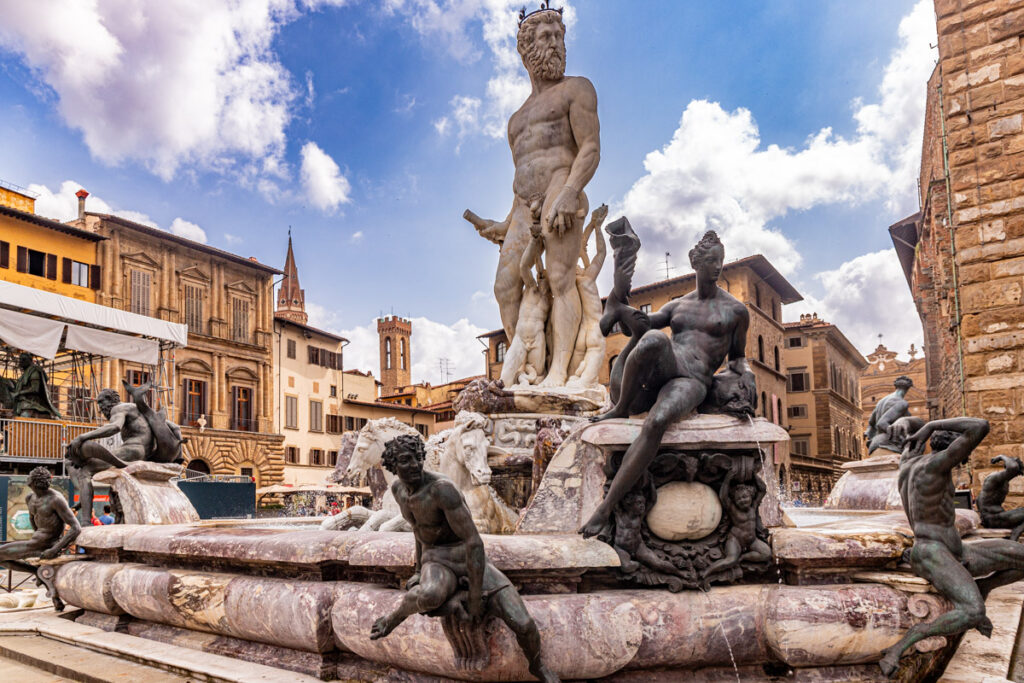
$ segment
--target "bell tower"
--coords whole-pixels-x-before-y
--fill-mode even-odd
[[[293,252],[291,235],[289,230],[287,251],[283,277],[277,296],[275,316],[302,324],[307,324],[308,318],[304,304],[304,291],[300,286]]]
[[[380,377],[383,385],[381,394],[384,398],[397,392],[397,388],[411,384],[411,321],[394,315],[376,319],[380,348]]]

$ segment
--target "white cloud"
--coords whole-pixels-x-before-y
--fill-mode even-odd
[[[314,142],[307,142],[302,148],[301,179],[307,198],[317,208],[323,211],[335,210],[340,204],[350,202],[350,183],[341,172],[337,163]]]
[[[283,158],[293,102],[303,93],[273,51],[273,42],[280,28],[305,11],[344,0],[250,0],[246,2],[212,3],[202,0],[83,2],[76,0],[56,0],[52,2],[6,2],[0,30],[0,48],[18,53],[55,95],[59,114],[70,127],[80,130],[91,154],[109,164],[138,160],[167,181],[183,166],[223,171],[237,170],[243,177],[285,174]]]
[[[782,273],[792,274],[801,262],[794,243],[770,224],[791,212],[834,203],[852,204],[884,197],[897,215],[913,210],[924,113],[925,85],[933,67],[935,30],[930,0],[921,0],[899,26],[900,43],[885,69],[877,104],[854,103],[857,133],[849,139],[835,135],[830,127],[810,135],[799,150],[764,144],[751,111],[741,108],[727,112],[718,103],[695,99],[687,105],[669,144],[648,154],[644,163],[646,174],[633,185],[611,215],[626,214],[645,242],[638,265],[638,283],[659,277],[657,265],[665,251],[688,249],[706,229],[716,229],[725,243],[729,260],[757,253],[765,254]],[[688,266],[685,253],[677,253],[677,265]]]
[[[431,320],[425,317],[412,318],[411,357],[411,373],[413,382],[427,381],[436,384],[444,381],[439,364],[440,358],[447,358],[451,372],[449,380],[484,373],[483,345],[475,337],[487,331],[463,318],[450,325]],[[346,328],[342,327],[340,314],[316,303],[306,303],[310,325],[339,334],[351,342],[344,349],[344,368],[371,372],[380,377],[379,340],[375,319],[365,325]]]
[[[817,312],[819,316],[837,325],[849,340],[864,354],[872,352],[878,342],[878,334],[884,334],[884,342],[888,348],[901,353],[906,351],[912,343],[923,348],[923,335],[921,325],[900,263],[893,248],[859,256],[843,264],[838,269],[820,272],[814,277],[821,282],[825,293],[821,299],[805,295],[805,300],[785,307],[785,320],[798,320],[799,314]]]
[[[462,0],[457,2],[434,0],[387,0],[384,8],[389,12],[406,16],[413,27],[425,39],[441,45],[455,58],[464,62],[475,62],[482,56],[470,34],[479,23],[482,27],[482,35],[494,69],[486,87],[485,98],[459,95],[451,99],[452,115],[435,120],[434,127],[441,136],[450,132],[450,119],[457,121],[459,137],[481,133],[494,139],[505,136],[507,119],[525,100],[530,93],[530,84],[516,48],[517,18],[523,0]],[[567,2],[562,2],[564,23],[570,31],[575,22],[575,9]]]
[[[204,230],[198,225],[178,217],[173,220],[169,228],[170,232],[181,237],[205,244],[207,241],[207,236]]]
[[[64,180],[57,192],[42,184],[29,184],[29,191],[38,195],[36,202],[36,214],[63,222],[75,220],[78,215],[78,199],[75,193],[83,187],[74,180]],[[94,213],[111,214],[158,229],[165,229],[143,212],[116,208],[102,198],[91,193],[86,200],[86,211]],[[205,244],[207,240],[206,232],[198,225],[177,216],[167,230],[172,233]],[[233,244],[233,239],[242,240],[230,235],[225,235],[229,244]]]
[[[364,236],[363,231],[357,231],[352,234],[349,241],[354,244],[359,243],[363,240]]]
[[[243,242],[243,238],[229,233],[224,233],[224,238],[226,243],[230,246],[237,246]]]

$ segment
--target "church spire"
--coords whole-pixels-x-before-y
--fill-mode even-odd
[[[288,244],[283,278],[278,293],[275,316],[303,324],[307,323],[308,317],[305,311],[304,298],[304,292],[300,287],[292,244],[291,229],[289,226],[288,237]]]

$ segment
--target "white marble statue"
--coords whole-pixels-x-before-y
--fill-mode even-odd
[[[480,414],[463,411],[457,415],[454,427],[430,438],[427,442],[427,469],[441,473],[453,480],[466,499],[480,533],[511,533],[519,515],[501,499],[490,485],[491,471],[487,463],[487,438],[484,430],[488,419]],[[361,506],[354,506],[324,520],[320,528],[328,530],[343,530],[358,526],[360,531],[411,531],[410,527],[402,516],[391,491],[394,475],[384,469],[388,487],[383,497],[380,511],[372,511]],[[391,417],[369,421],[360,431],[347,470],[349,474],[365,472],[374,467],[379,467],[385,443],[399,435],[421,436],[417,430]]]
[[[591,220],[584,233],[580,256],[583,266],[577,268],[576,283],[582,306],[582,318],[570,366],[574,372],[567,382],[567,386],[592,386],[598,384],[600,371],[604,362],[605,350],[605,337],[601,332],[599,323],[603,313],[603,307],[596,281],[606,256],[606,246],[601,227],[608,213],[608,206],[603,204],[592,213]],[[589,258],[587,246],[591,234],[594,235],[596,247],[594,259]]]
[[[431,438],[427,443],[427,455],[426,468],[449,477],[464,496],[479,533],[505,534],[513,532],[519,514],[504,501],[490,485],[492,472],[487,462],[487,454],[489,443],[485,430],[488,425],[488,418],[478,412],[462,411],[455,417],[455,426]]]
[[[544,387],[564,387],[574,369],[570,365],[583,316],[576,267],[582,244],[583,222],[589,207],[584,188],[596,172],[600,157],[599,125],[596,92],[588,78],[565,76],[565,30],[560,11],[546,8],[528,15],[518,28],[517,47],[530,78],[532,93],[508,122],[508,138],[515,166],[512,209],[503,221],[485,220],[468,211],[464,214],[482,236],[501,246],[494,288],[503,328],[509,340],[515,340],[525,294],[521,266],[523,254],[532,242],[531,229],[537,223],[542,236],[547,278],[552,296],[547,328],[551,352],[538,384]]]
[[[546,326],[551,304],[549,287],[540,256],[543,249],[543,239],[537,231],[523,255],[520,270],[524,288],[515,335],[506,354],[500,379],[509,388],[518,384],[532,384],[543,378],[546,360]],[[536,266],[536,278],[532,273]]]

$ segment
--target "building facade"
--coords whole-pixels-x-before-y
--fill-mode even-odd
[[[274,427],[273,329],[272,280],[281,271],[255,261],[113,215],[85,212],[83,208],[74,226],[107,238],[99,244],[98,259],[101,275],[96,303],[189,326],[188,347],[176,351],[172,372],[162,377],[151,377],[148,368],[113,358],[104,362],[103,374],[109,386],[119,387],[121,377],[135,385],[151,380],[158,385],[152,398],[156,407],[167,407],[169,415],[178,420],[189,440],[184,447],[188,468],[203,473],[251,476],[261,486],[281,482],[283,470],[283,438]]]
[[[97,260],[97,245],[106,239],[101,235],[34,214],[35,198],[11,186],[0,185],[0,279],[22,285],[90,302],[96,302],[96,292],[102,280],[102,270]]]
[[[719,282],[720,286],[746,305],[750,315],[750,323],[747,334],[746,355],[756,379],[758,394],[757,414],[781,425],[786,426],[786,376],[783,364],[783,348],[785,328],[782,322],[782,305],[802,301],[802,296],[762,255],[755,255],[725,264]],[[656,311],[670,301],[694,291],[696,287],[695,274],[686,275],[632,288],[630,295],[630,305],[647,312]],[[499,379],[509,342],[503,330],[496,330],[480,336],[488,345],[486,356],[486,376],[490,379]],[[607,386],[612,365],[628,341],[627,337],[616,329],[606,339],[605,359],[599,381]],[[775,455],[776,470],[783,475],[788,456],[784,446],[778,445]]]
[[[275,431],[284,435],[284,456],[283,483],[292,485],[323,484],[337,463],[344,421],[342,416],[343,386],[342,348],[348,341],[341,336],[309,326],[305,310],[304,293],[300,286],[290,235],[283,277],[277,293],[274,326],[274,405]]]
[[[928,420],[926,364],[925,357],[917,357],[918,350],[912,344],[908,353],[909,360],[905,361],[899,359],[897,353],[880,344],[874,351],[866,357],[868,365],[860,376],[860,394],[862,410],[862,429],[867,430],[868,421],[878,401],[895,390],[893,384],[896,379],[902,376],[909,377],[914,384],[904,397],[908,402],[911,416]]]
[[[795,498],[809,505],[820,505],[841,474],[843,463],[862,458],[866,451],[863,442],[863,436],[859,379],[868,363],[836,326],[821,319],[815,314],[802,314],[798,322],[785,323],[785,366],[787,375],[788,419],[790,430],[791,470],[789,474],[789,489]]]
[[[920,175],[921,211],[889,227],[924,329],[929,415],[932,419],[965,415],[987,418],[992,428],[984,443],[975,450],[967,468],[976,494],[985,475],[994,470],[989,460],[996,454],[1024,457],[1024,339],[1018,330],[1024,320],[1024,268],[1024,118],[1024,44],[1021,40],[1024,8],[1011,0],[983,0],[969,3],[952,0],[935,0],[939,61],[927,85],[927,103]],[[1019,487],[1010,493],[1017,504],[1024,502]]]

